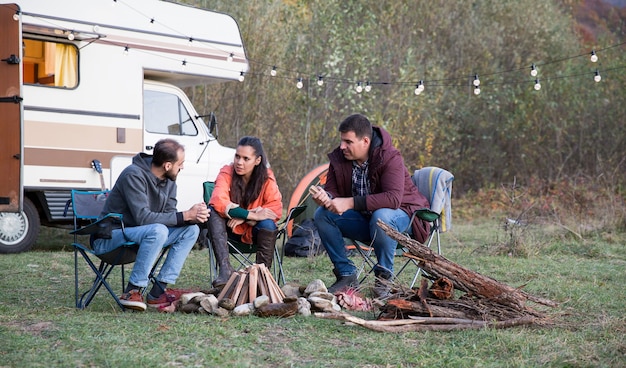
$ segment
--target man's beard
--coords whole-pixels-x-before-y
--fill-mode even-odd
[[[178,172],[173,172],[173,170],[168,170],[170,171],[166,171],[165,174],[166,178],[167,178],[173,181],[176,181],[176,177],[177,179]]]

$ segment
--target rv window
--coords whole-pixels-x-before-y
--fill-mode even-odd
[[[196,127],[190,115],[181,100],[174,94],[146,90],[144,94],[144,121],[145,127],[148,132],[161,134],[180,135],[194,136],[198,134]]]
[[[78,50],[74,45],[54,42],[30,39],[24,39],[23,44],[23,78],[25,84],[43,85],[64,88],[76,88],[78,81]]]

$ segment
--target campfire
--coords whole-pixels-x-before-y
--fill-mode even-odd
[[[395,292],[380,309],[380,313],[377,321],[366,321],[344,313],[331,315],[326,313],[318,314],[319,317],[341,319],[372,329],[387,332],[470,329],[489,327],[500,328],[522,325],[548,323],[547,316],[542,312],[527,305],[526,301],[549,307],[557,307],[557,302],[527,293],[520,288],[514,288],[461,266],[434,252],[429,248],[412,239],[408,238],[379,221],[379,226],[391,237],[406,247],[410,251],[403,256],[414,258],[423,271],[424,278],[418,289],[410,289],[394,285]],[[461,294],[458,298],[454,298],[455,290]]]
[[[263,264],[254,264],[239,271],[233,273],[217,297],[218,301],[227,298],[233,301],[236,305],[240,305],[254,301],[258,296],[263,295],[269,296],[269,303],[282,303],[285,295],[272,276],[268,268]]]

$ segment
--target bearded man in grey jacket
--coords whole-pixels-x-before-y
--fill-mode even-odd
[[[145,311],[146,307],[141,290],[148,286],[150,271],[164,247],[169,247],[167,255],[154,284],[147,298],[147,304],[154,307],[164,306],[171,302],[165,293],[167,285],[175,283],[187,257],[194,245],[199,233],[199,227],[195,224],[207,222],[209,212],[204,202],[197,203],[188,210],[182,212],[177,210],[177,194],[176,177],[184,166],[185,154],[184,147],[173,139],[162,139],[155,144],[153,154],[138,153],[133,159],[131,165],[124,169],[117,180],[106,201],[102,214],[115,213],[122,214],[125,230],[113,229],[110,239],[94,239],[93,246],[97,254],[107,253],[126,241],[131,241],[139,244],[137,256],[124,293],[120,298],[121,304],[130,309]]]

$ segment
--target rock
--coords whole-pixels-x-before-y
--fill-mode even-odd
[[[311,305],[309,301],[305,298],[301,297],[297,299],[298,310],[298,314],[305,316],[310,316],[311,314]]]
[[[255,309],[253,304],[251,303],[247,303],[237,306],[232,310],[232,314],[235,316],[247,316],[251,314]]]
[[[303,294],[306,297],[315,292],[328,292],[328,291],[324,283],[319,279],[317,279],[312,281],[312,282],[308,284]]]
[[[236,304],[232,299],[228,298],[224,298],[217,304],[220,305],[218,306],[230,311],[234,309],[236,305]]]
[[[212,314],[219,317],[225,317],[229,316],[230,312],[230,311],[220,307],[216,308],[218,309],[213,310]]]
[[[317,291],[308,295],[309,299],[311,297],[317,297],[329,300],[330,301],[336,303],[336,297],[334,294],[326,292]]]
[[[281,289],[286,297],[293,296],[298,297],[302,296],[302,293],[300,289],[300,286],[288,283],[288,284],[283,285]]]
[[[182,304],[184,305],[189,303],[194,297],[199,296],[206,296],[206,294],[199,292],[194,292],[192,293],[188,293],[181,295],[181,297],[180,299]]]
[[[259,308],[270,303],[270,300],[268,296],[264,295],[259,295],[253,302],[254,309],[255,308]]]
[[[324,312],[332,312],[336,310],[333,305],[337,305],[331,301],[330,300],[318,297],[309,297],[307,299],[311,305],[311,310],[319,311]]]
[[[212,314],[214,310],[215,310],[220,307],[217,299],[214,295],[210,294],[200,300],[200,304],[201,306],[207,313]]]
[[[185,304],[181,304],[180,308],[178,309],[183,313],[196,313],[199,308],[200,307],[196,304],[192,303],[189,303]]]

